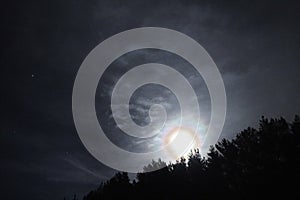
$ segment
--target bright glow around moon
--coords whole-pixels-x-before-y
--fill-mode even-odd
[[[192,130],[188,129],[190,128],[179,127],[175,127],[177,128],[173,128],[169,133],[168,132],[164,139],[164,143],[167,145],[166,148],[167,154],[173,159],[178,159],[183,156],[184,157],[188,156],[192,149],[199,148],[200,144],[199,143],[199,139]]]
[[[167,162],[173,162],[183,157],[187,158],[192,150],[197,149],[201,152],[201,145],[203,144],[204,138],[207,128],[207,126],[194,118],[190,117],[189,123],[182,126],[178,126],[180,120],[178,119],[173,120],[169,126],[163,129],[163,133],[161,139],[162,143],[161,144],[165,149],[165,153],[167,157]],[[190,127],[195,127],[195,124],[198,124],[198,128],[199,129],[195,130]]]

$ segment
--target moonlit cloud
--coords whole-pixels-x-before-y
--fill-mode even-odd
[[[268,117],[284,116],[289,122],[295,114],[300,113],[299,100],[299,51],[299,3],[295,1],[284,2],[280,1],[191,1],[130,1],[125,4],[117,1],[69,1],[54,0],[50,1],[24,1],[17,3],[13,1],[7,1],[3,4],[2,19],[2,38],[6,38],[1,45],[3,50],[1,57],[3,89],[2,94],[4,101],[2,112],[3,118],[1,129],[0,150],[3,154],[0,169],[2,173],[2,199],[62,199],[65,195],[69,200],[74,193],[81,196],[91,190],[97,188],[100,182],[113,175],[114,171],[95,160],[86,150],[77,135],[72,117],[71,102],[72,89],[77,70],[85,57],[97,44],[116,33],[133,28],[145,26],[165,27],[185,33],[200,43],[208,52],[216,63],[222,75],[226,89],[228,101],[227,119],[221,136],[229,139],[242,129],[256,124],[261,115]],[[144,147],[153,150],[162,139],[155,137],[152,143],[127,137],[117,130],[108,107],[113,86],[123,73],[132,67],[147,61],[164,63],[185,72],[192,85],[196,88],[200,105],[201,121],[206,127],[209,123],[210,107],[209,95],[205,85],[193,72],[184,61],[163,52],[147,51],[140,51],[123,57],[111,66],[112,70],[108,70],[105,77],[101,80],[96,94],[97,110],[99,122],[104,124],[110,138],[115,143],[128,150],[144,151]],[[149,99],[158,97],[162,89],[144,88],[136,94],[148,94],[147,98],[131,102],[142,106],[135,117],[136,122],[147,123],[148,111],[142,108],[150,104]],[[170,108],[172,115],[178,113],[178,107],[172,97],[168,97],[164,107]],[[80,161],[73,164],[61,158],[67,151]],[[83,181],[73,177],[88,177]],[[94,176],[93,172],[101,174],[99,178]],[[79,168],[80,164],[91,173]],[[68,180],[68,183],[54,180]],[[175,115],[171,121],[177,122]]]

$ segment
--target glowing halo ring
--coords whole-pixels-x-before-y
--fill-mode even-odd
[[[177,126],[185,125],[189,120],[188,116],[191,115],[199,119],[200,119],[200,114],[198,102],[195,92],[190,84],[184,76],[176,70],[166,65],[157,63],[147,63],[135,67],[124,74],[118,81],[114,87],[111,98],[111,107],[114,119],[119,128],[125,133],[134,137],[143,138],[148,138],[159,134],[156,132],[161,132],[165,126],[174,126],[166,121],[166,113],[162,106],[157,107],[157,104],[152,105],[149,111],[154,110],[153,107],[159,108],[159,113],[153,116],[149,113],[151,121],[147,126],[140,127],[133,122],[129,113],[128,107],[123,105],[129,105],[130,98],[136,89],[146,84],[153,83],[165,86],[175,95],[179,103],[180,111],[181,116]],[[194,133],[193,138],[183,144],[179,137],[174,139],[181,144],[177,146],[177,151],[184,152],[190,147],[197,135],[196,133],[199,127],[199,120],[197,120],[197,123],[189,124],[190,128]],[[167,153],[165,149],[172,144],[154,150],[163,160],[167,161],[167,154],[164,157],[163,153]],[[120,114],[120,109],[122,113],[126,113],[126,117],[122,116],[121,119],[117,119]],[[172,76],[172,79],[167,79]],[[193,98],[186,98],[188,97],[195,97]],[[176,80],[176,83],[172,80]],[[188,108],[193,108],[192,110]]]
[[[190,147],[188,148],[187,149],[188,152],[182,152],[181,155],[176,154],[170,145],[173,139],[172,137],[177,137],[178,132],[180,131],[184,131],[191,136],[192,136],[194,142],[190,145],[196,146],[194,147],[201,148],[200,145],[201,144],[200,140],[197,136],[197,133],[193,130],[191,128],[181,126],[175,127],[166,133],[166,135],[163,140],[166,151],[174,160],[176,160],[180,159],[180,157],[184,156],[185,153],[189,153],[191,152],[189,151],[194,149]]]
[[[102,42],[89,53],[83,62],[78,71],[74,84],[72,98],[72,107],[74,123],[80,138],[87,150],[98,160],[102,163],[110,167],[120,171],[125,171],[134,173],[142,171],[143,167],[150,163],[152,159],[156,160],[162,156],[156,152],[144,153],[135,153],[126,151],[116,146],[107,138],[98,122],[95,107],[95,95],[98,83],[106,68],[117,58],[128,52],[140,49],[148,48],[159,49],[171,52],[180,56],[193,65],[203,78],[208,88],[211,99],[211,117],[204,144],[203,143],[202,148],[208,149],[209,145],[214,144],[218,139],[221,133],[224,123],[226,114],[226,95],[223,81],[217,67],[211,58],[201,45],[191,38],[184,34],[170,29],[155,27],[145,27],[128,30],[114,35]]]

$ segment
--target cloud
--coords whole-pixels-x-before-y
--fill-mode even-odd
[[[18,199],[22,198],[39,199],[62,199],[62,194],[69,194],[78,191],[82,194],[95,187],[77,179],[72,181],[72,177],[86,177],[98,179],[95,175],[98,171],[93,169],[100,166],[99,172],[108,173],[112,171],[99,163],[86,151],[77,135],[73,122],[71,100],[73,84],[78,68],[88,53],[100,42],[115,34],[128,29],[144,26],[154,26],[170,28],[184,33],[195,39],[207,50],[221,71],[227,92],[228,106],[227,118],[222,137],[230,138],[242,129],[255,123],[260,115],[271,116],[283,116],[290,120],[295,113],[300,113],[299,100],[299,42],[300,29],[298,12],[300,4],[296,1],[283,3],[279,1],[222,1],[131,1],[125,4],[118,1],[54,1],[39,2],[27,1],[22,3],[6,2],[2,14],[4,19],[2,37],[7,38],[2,45],[1,63],[3,67],[3,95],[4,99],[3,116],[4,120],[1,127],[0,151],[4,153],[1,171],[4,175],[1,180],[3,199]],[[140,51],[122,58],[117,63],[113,63],[100,85],[96,98],[99,121],[106,125],[106,129],[115,131],[107,134],[116,137],[114,142],[125,148],[128,144],[141,151],[141,147],[136,147],[130,140],[113,128],[108,107],[113,84],[127,70],[146,61],[159,62],[169,65],[185,73],[194,86],[199,89],[198,96],[205,115],[209,116],[209,99],[202,83],[198,82],[192,71],[187,70],[188,64],[172,55],[150,51]],[[64,161],[67,166],[62,164],[60,155],[69,150],[76,155],[85,155],[78,161]],[[145,100],[141,99],[141,105],[149,106],[148,98],[158,96],[154,89],[144,90],[149,94]],[[58,179],[64,177],[66,173],[71,183],[60,185],[56,182],[45,181],[50,178]],[[173,99],[165,103],[165,108],[178,112]],[[142,116],[147,113],[147,109],[137,107],[139,115],[141,119],[147,119]],[[13,194],[9,191],[18,189],[18,193]],[[143,145],[145,141],[132,140]],[[35,74],[33,79],[30,74]],[[113,68],[119,63],[119,67]]]

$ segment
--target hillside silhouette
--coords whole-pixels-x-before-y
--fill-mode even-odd
[[[137,174],[136,179],[131,182],[126,172],[120,172],[106,182],[102,183],[99,188],[87,194],[83,200],[118,199],[167,199],[261,199],[281,198],[288,199],[300,199],[300,116],[295,116],[294,122],[288,123],[284,118],[274,119],[261,118],[258,129],[248,128],[238,134],[234,139],[230,140],[224,139],[212,147],[204,158],[197,149],[191,152],[188,158],[182,158],[173,164],[167,164],[160,160],[152,163],[145,167],[145,170],[162,166],[166,166],[159,170],[146,173],[141,173]]]

